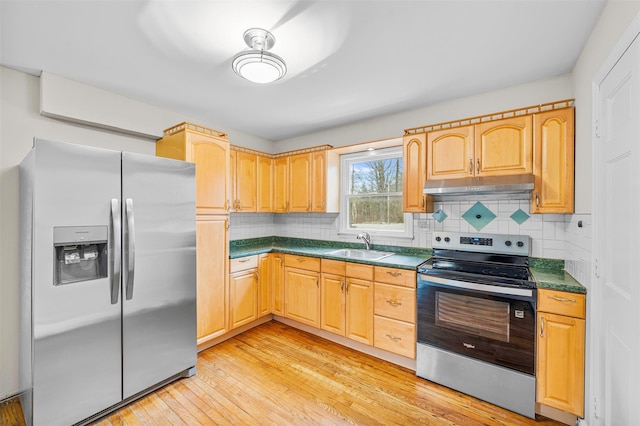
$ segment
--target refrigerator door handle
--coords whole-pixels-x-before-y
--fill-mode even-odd
[[[111,221],[113,250],[111,254],[111,269],[112,273],[111,278],[111,304],[117,304],[119,297],[121,266],[121,223],[119,203],[118,199],[111,199]]]
[[[135,225],[133,203],[133,199],[127,198],[125,203],[126,213],[126,228],[125,232],[126,252],[125,261],[126,259],[126,300],[131,300],[133,296],[134,277],[135,267]]]

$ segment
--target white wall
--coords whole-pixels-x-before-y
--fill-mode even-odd
[[[39,115],[40,103],[40,78],[4,67],[0,67],[0,207],[0,326],[0,399],[18,392],[18,373],[19,277],[18,228],[19,209],[18,205],[19,183],[18,165],[31,148],[34,137],[146,154],[155,155],[155,141],[148,139],[124,135],[79,124],[73,124]],[[97,100],[93,91],[93,102],[110,102],[112,114],[143,115],[148,126],[155,123],[159,133],[170,126],[186,120],[210,127],[215,127],[206,122],[188,118],[176,113],[111,95]],[[230,142],[270,152],[273,146],[273,142],[233,130],[219,128],[229,133]],[[91,89],[83,85],[73,82],[67,88],[76,99],[83,99],[83,94]],[[76,108],[92,108],[92,104],[80,104]]]
[[[304,147],[326,144],[336,147],[365,142],[398,137],[402,137],[404,129],[480,115],[566,99],[573,98],[573,87],[570,74],[557,77],[453,100],[395,114],[368,120],[323,131],[279,141],[275,143],[275,152],[282,152]]]

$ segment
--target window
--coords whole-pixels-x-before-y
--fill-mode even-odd
[[[412,216],[402,212],[402,175],[403,171],[402,146],[377,150],[341,155],[341,205],[345,207],[341,212],[341,232],[353,234],[366,231],[374,235],[395,238],[412,238]]]

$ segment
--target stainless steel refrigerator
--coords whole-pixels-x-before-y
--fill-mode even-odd
[[[194,374],[196,359],[196,289],[195,166],[191,163],[131,153],[35,139],[33,148],[20,165],[21,215],[21,262],[22,298],[21,385],[26,391],[21,400],[28,425],[68,425],[90,420],[174,379]]]

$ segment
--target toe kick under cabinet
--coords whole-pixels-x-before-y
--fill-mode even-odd
[[[374,346],[415,360],[416,338],[416,271],[406,270],[376,266],[374,277]]]

